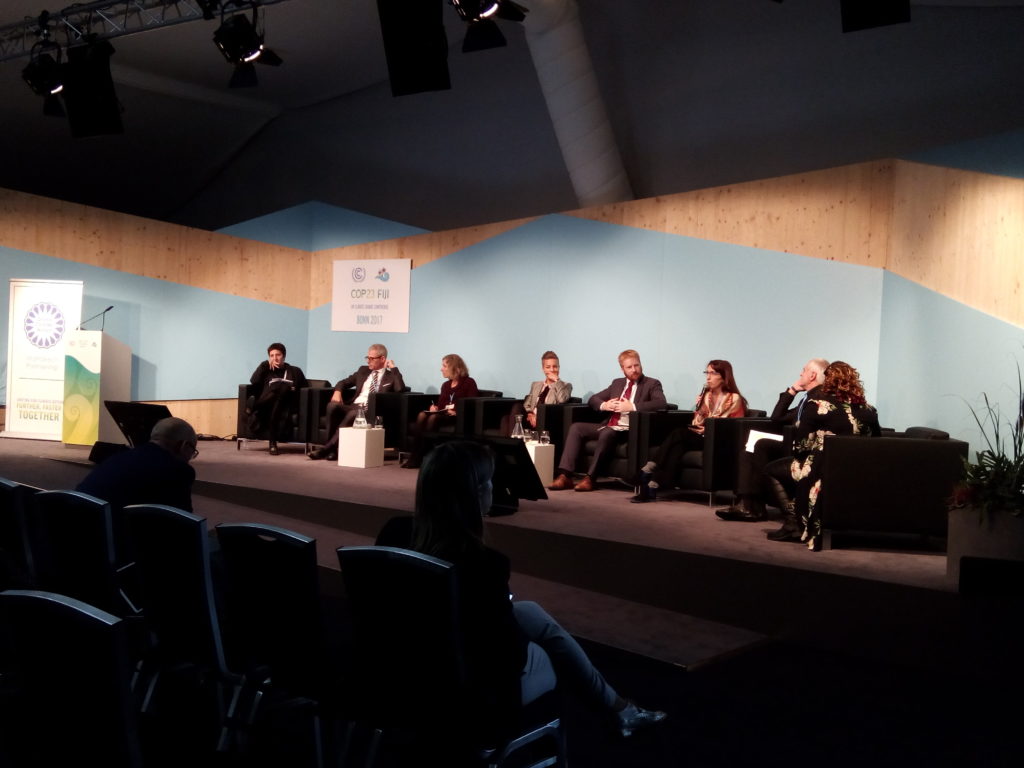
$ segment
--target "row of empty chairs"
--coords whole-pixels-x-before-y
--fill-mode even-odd
[[[372,547],[340,548],[338,556],[351,609],[334,623],[352,622],[355,644],[342,632],[329,632],[313,538],[270,526],[242,523],[217,525],[213,559],[205,519],[170,507],[149,504],[125,508],[124,518],[138,590],[129,602],[119,581],[107,503],[74,492],[42,491],[2,481],[3,547],[22,541],[28,550],[23,575],[37,589],[9,589],[0,595],[0,701],[13,722],[27,722],[0,751],[14,765],[51,765],[87,754],[107,767],[146,765],[144,736],[155,732],[160,751],[193,749],[260,757],[257,764],[324,765],[331,756],[371,766],[399,740],[381,739],[385,732],[416,733],[417,750],[425,742],[445,752],[447,764],[501,765],[524,746],[543,746],[532,766],[562,765],[565,761],[562,730],[555,712],[534,713],[499,742],[481,738],[460,672],[453,570],[445,563],[411,552]],[[64,525],[74,513],[45,520],[54,568],[41,571],[31,528],[44,526],[37,511],[60,505],[60,497],[101,531],[81,539],[74,556],[64,562],[53,544],[65,536],[81,536],[85,524]],[[51,729],[72,734],[78,742],[40,737]],[[287,754],[274,754],[281,749],[280,728],[288,728]]]

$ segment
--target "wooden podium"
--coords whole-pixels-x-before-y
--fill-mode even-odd
[[[67,444],[91,446],[98,441],[123,443],[121,431],[103,405],[104,400],[130,401],[131,379],[131,352],[128,346],[102,331],[90,330],[76,330],[68,333],[65,345],[64,404],[61,440]]]

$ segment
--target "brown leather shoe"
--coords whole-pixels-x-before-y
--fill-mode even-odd
[[[589,475],[585,475],[580,481],[575,484],[574,490],[578,492],[589,492],[594,490],[592,480]]]
[[[562,490],[566,490],[572,487],[572,482],[569,476],[564,473],[560,473],[554,481],[553,483],[547,486],[548,490],[557,491]]]

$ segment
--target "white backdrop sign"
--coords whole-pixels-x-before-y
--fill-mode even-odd
[[[408,332],[411,277],[411,259],[390,259],[386,260],[333,261],[333,281],[331,330],[336,331]]]
[[[6,420],[4,436],[61,440],[63,404],[64,400],[65,334],[78,326],[81,316],[83,281],[63,281],[10,279]]]

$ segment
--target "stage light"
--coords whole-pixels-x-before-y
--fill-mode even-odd
[[[61,63],[63,53],[61,47],[56,43],[48,41],[40,41],[34,45],[31,51],[29,64],[22,70],[22,77],[35,94],[44,96],[57,95],[63,88],[63,75]]]
[[[498,18],[511,21],[520,22],[524,20],[528,9],[510,0],[450,0],[461,18],[467,23],[467,30],[462,49],[464,53],[505,46],[507,42],[494,20]]]
[[[258,6],[252,5],[252,21],[245,14],[237,14],[225,20],[223,14],[226,8],[222,6],[222,22],[213,37],[215,43],[228,62],[235,65],[235,70],[229,82],[229,88],[252,87],[257,84],[254,62],[272,66],[279,66],[283,60],[264,45],[264,35],[259,28]]]

